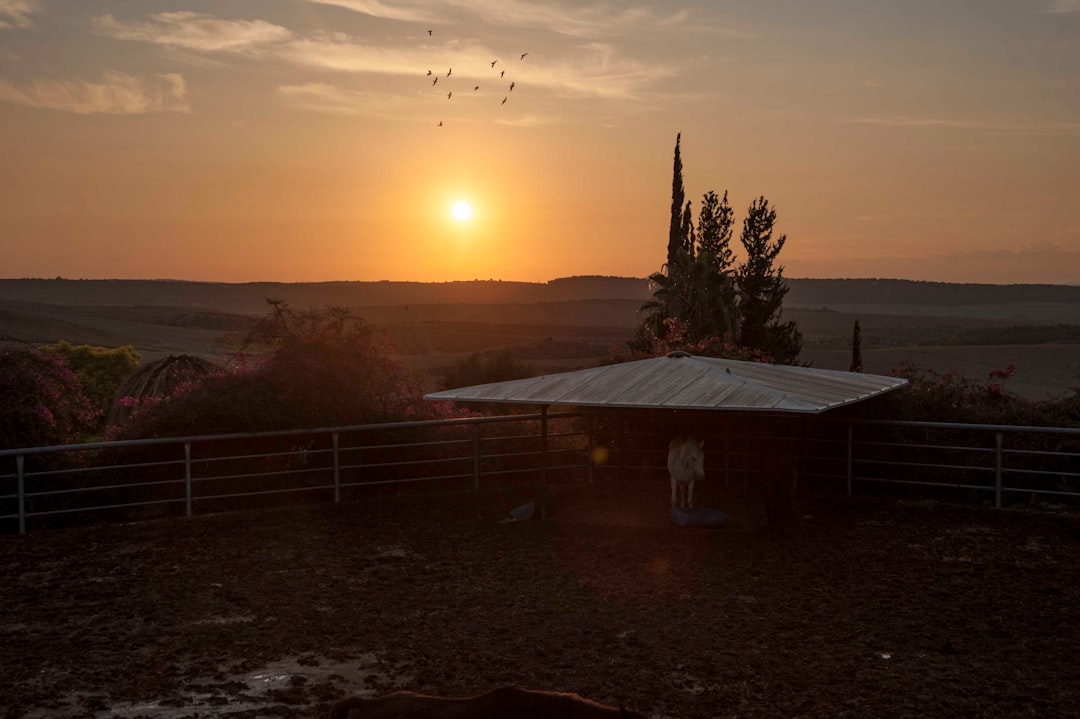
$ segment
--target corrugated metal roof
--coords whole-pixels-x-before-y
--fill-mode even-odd
[[[860,401],[906,385],[905,379],[876,375],[782,365],[774,365],[673,353],[666,356],[531,378],[472,386],[428,394],[425,399],[435,401],[443,400],[653,409],[729,410],[816,413]]]

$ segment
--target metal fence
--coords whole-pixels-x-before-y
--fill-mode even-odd
[[[538,414],[96,443],[0,451],[0,530],[26,532],[27,527],[113,517],[131,519],[246,508],[294,500],[335,501],[418,485],[450,491],[473,491],[492,483],[546,488],[547,480],[581,479],[598,471],[624,479],[666,479],[666,448],[671,429],[646,422],[630,423],[626,414],[543,413]],[[1080,498],[1080,429],[939,423],[727,415],[694,425],[706,441],[706,476],[739,493],[768,481],[758,457],[779,447],[798,458],[806,484],[815,489],[865,493],[882,487],[923,496],[940,494],[1002,506],[1035,500],[1076,504]]]
[[[348,426],[344,427],[92,443],[0,451],[0,529],[25,533],[29,524],[70,523],[81,518],[146,518],[272,505],[275,501],[295,501],[297,494],[313,501],[326,501],[419,485],[451,491],[479,490],[486,477],[498,476],[500,485],[520,483],[543,487],[549,479],[587,470],[589,438],[575,421],[577,413],[538,414]]]
[[[761,461],[764,454],[781,450],[798,459],[803,485],[812,490],[850,495],[885,491],[926,498],[935,497],[987,503],[997,508],[1023,503],[1064,504],[1080,508],[1080,429],[1070,428],[850,419],[769,415],[732,415],[695,423],[683,422],[680,430],[693,423],[695,434],[705,440],[707,479],[733,491],[746,493],[770,480],[762,475],[775,465]],[[643,478],[665,476],[667,443],[675,431],[667,426],[635,430],[615,421],[596,439],[622,448],[618,464],[624,476]]]

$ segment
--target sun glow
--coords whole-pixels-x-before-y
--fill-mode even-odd
[[[456,201],[451,208],[451,213],[455,220],[459,222],[467,221],[472,216],[473,212],[471,205],[464,201]]]

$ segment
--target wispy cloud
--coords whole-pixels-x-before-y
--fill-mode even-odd
[[[395,20],[417,22],[429,22],[437,20],[437,15],[430,12],[425,8],[400,2],[389,3],[378,0],[309,0],[313,3],[337,6],[374,17]]]
[[[498,57],[498,53],[482,45],[472,44],[439,49],[387,47],[361,44],[336,36],[321,35],[295,40],[276,49],[277,55],[295,64],[343,72],[410,75],[429,69],[444,73],[448,67],[455,67],[455,76],[477,81],[486,89],[499,69],[489,67],[487,57]],[[675,74],[674,68],[658,63],[645,64],[623,56],[610,44],[590,43],[574,49],[574,54],[552,63],[518,64],[514,66],[514,79],[523,87],[541,88],[570,96],[616,99],[633,99],[658,80]]]
[[[288,40],[293,36],[289,29],[261,20],[227,20],[200,13],[184,11],[156,13],[145,21],[121,21],[109,15],[94,18],[92,28],[99,34],[123,40],[138,41],[202,51],[248,52],[263,46]]]
[[[561,34],[577,37],[602,37],[620,34],[629,29],[681,24],[689,18],[689,12],[683,10],[667,15],[660,15],[645,6],[621,8],[606,4],[579,5],[519,0],[444,0],[437,2],[402,1],[391,4],[372,0],[308,0],[314,3],[339,6],[375,17],[430,23],[450,20],[455,16],[470,15],[482,23],[500,27],[545,29]]]
[[[427,69],[443,70],[442,65],[452,66],[455,61],[468,57],[487,57],[490,51],[480,46],[472,45],[467,47],[445,48],[437,51],[433,48],[417,47],[385,46],[358,43],[346,36],[338,34],[317,33],[304,38],[298,38],[276,49],[278,57],[298,65],[344,72],[401,75],[420,73]],[[464,69],[459,62],[459,74]]]
[[[38,0],[0,0],[0,28],[20,28],[29,27],[32,23],[30,16],[40,11],[40,5]]]
[[[412,102],[400,96],[383,93],[347,90],[324,83],[309,83],[297,85],[280,85],[277,93],[301,110],[340,115],[370,115],[400,119],[408,117],[408,109]]]
[[[27,86],[20,87],[0,80],[0,100],[30,107],[82,114],[138,114],[162,112],[186,112],[190,110],[186,98],[186,89],[183,77],[177,74],[138,76],[108,71],[100,83],[77,80],[38,80]]]
[[[1080,0],[1051,0],[1046,10],[1049,13],[1067,13],[1080,12]]]
[[[1067,135],[1080,134],[1080,123],[1072,122],[1010,121],[975,120],[959,120],[925,117],[894,116],[877,118],[873,117],[845,118],[844,123],[900,128],[927,128],[969,130],[998,133],[1044,135]]]

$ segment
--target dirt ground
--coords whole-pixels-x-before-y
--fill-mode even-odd
[[[783,531],[750,525],[741,514],[723,530],[669,527],[664,486],[641,491],[607,485],[554,488],[551,519],[499,524],[508,496],[396,497],[120,525],[110,524],[0,536],[0,709],[5,717],[322,717],[336,698],[353,693],[374,695],[400,687],[446,695],[472,694],[505,685],[572,692],[660,717],[1063,717],[1080,715],[1080,617],[1080,518],[1068,515],[889,500],[815,500]]]

